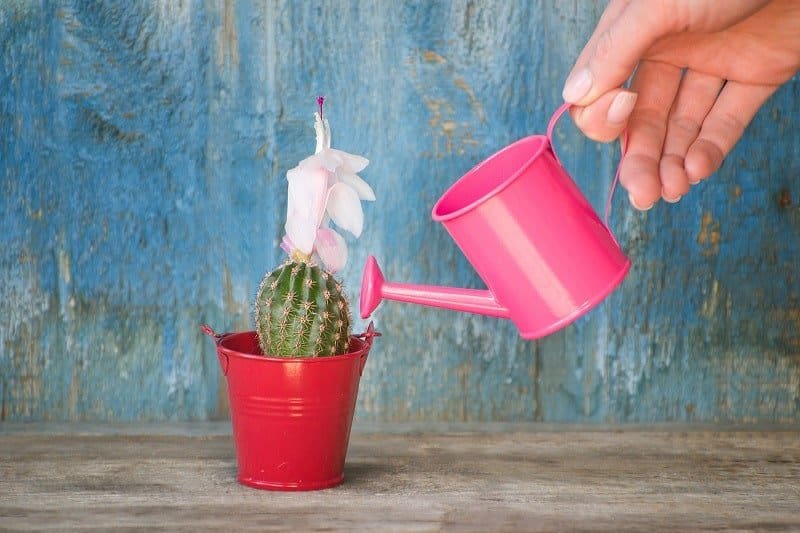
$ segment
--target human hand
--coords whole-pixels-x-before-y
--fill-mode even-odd
[[[620,183],[628,190],[631,203],[638,209],[649,210],[660,198],[675,203],[695,184],[708,177],[718,169],[762,104],[800,69],[800,0],[660,0],[611,0],[567,79],[563,93],[564,100],[573,104],[570,111],[577,126],[591,139],[610,142],[627,129],[627,150],[620,169]],[[633,75],[629,90],[621,87]]]

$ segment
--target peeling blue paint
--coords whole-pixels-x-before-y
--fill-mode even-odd
[[[214,348],[196,327],[204,321],[221,330],[250,328],[250,301],[262,274],[277,263],[286,196],[284,173],[313,149],[312,113],[316,94],[327,95],[334,145],[371,158],[365,174],[379,199],[366,207],[367,226],[342,277],[354,302],[366,254],[377,255],[388,278],[478,288],[482,284],[443,229],[429,220],[430,207],[451,182],[487,155],[519,137],[542,130],[559,101],[561,82],[603,7],[596,2],[377,2],[86,2],[64,0],[45,2],[3,2],[0,8],[0,418],[16,420],[178,420],[226,416]],[[800,87],[796,76],[766,104],[720,172],[676,205],[660,205],[644,215],[629,209],[622,193],[614,199],[611,224],[635,266],[620,290],[576,325],[537,342],[522,342],[509,322],[395,304],[382,305],[374,319],[383,333],[362,379],[359,418],[397,420],[688,421],[800,422],[800,296],[796,266],[800,261],[800,146],[797,142]],[[589,142],[565,119],[555,131],[558,153],[595,208],[602,209],[616,161],[616,147]]]

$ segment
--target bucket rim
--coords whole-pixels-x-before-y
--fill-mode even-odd
[[[306,357],[283,357],[267,356],[260,353],[250,353],[242,352],[229,348],[224,345],[225,341],[230,339],[234,336],[249,335],[253,336],[257,335],[256,330],[249,330],[245,331],[237,331],[221,334],[216,342],[218,352],[227,356],[250,360],[277,363],[292,363],[317,364],[332,363],[349,359],[360,358],[371,350],[371,343],[363,338],[364,335],[350,335],[350,346],[355,342],[359,344],[358,348],[343,354],[328,356]]]

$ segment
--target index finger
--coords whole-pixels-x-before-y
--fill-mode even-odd
[[[643,55],[653,43],[666,33],[667,25],[667,18],[659,15],[658,4],[639,0],[614,0],[609,5],[567,79],[562,94],[565,101],[580,106],[586,106],[610,90],[623,85],[632,74]]]

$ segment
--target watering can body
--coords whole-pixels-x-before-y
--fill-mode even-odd
[[[520,140],[498,152],[475,167],[449,188],[435,204],[432,214],[434,220],[442,223],[486,285],[488,290],[466,289],[386,282],[375,258],[369,257],[364,271],[360,304],[362,317],[367,318],[383,298],[505,318],[513,321],[523,339],[534,339],[547,335],[571,323],[594,307],[619,285],[630,268],[630,262],[607,227],[603,223],[556,157],[549,136],[535,135]]]

